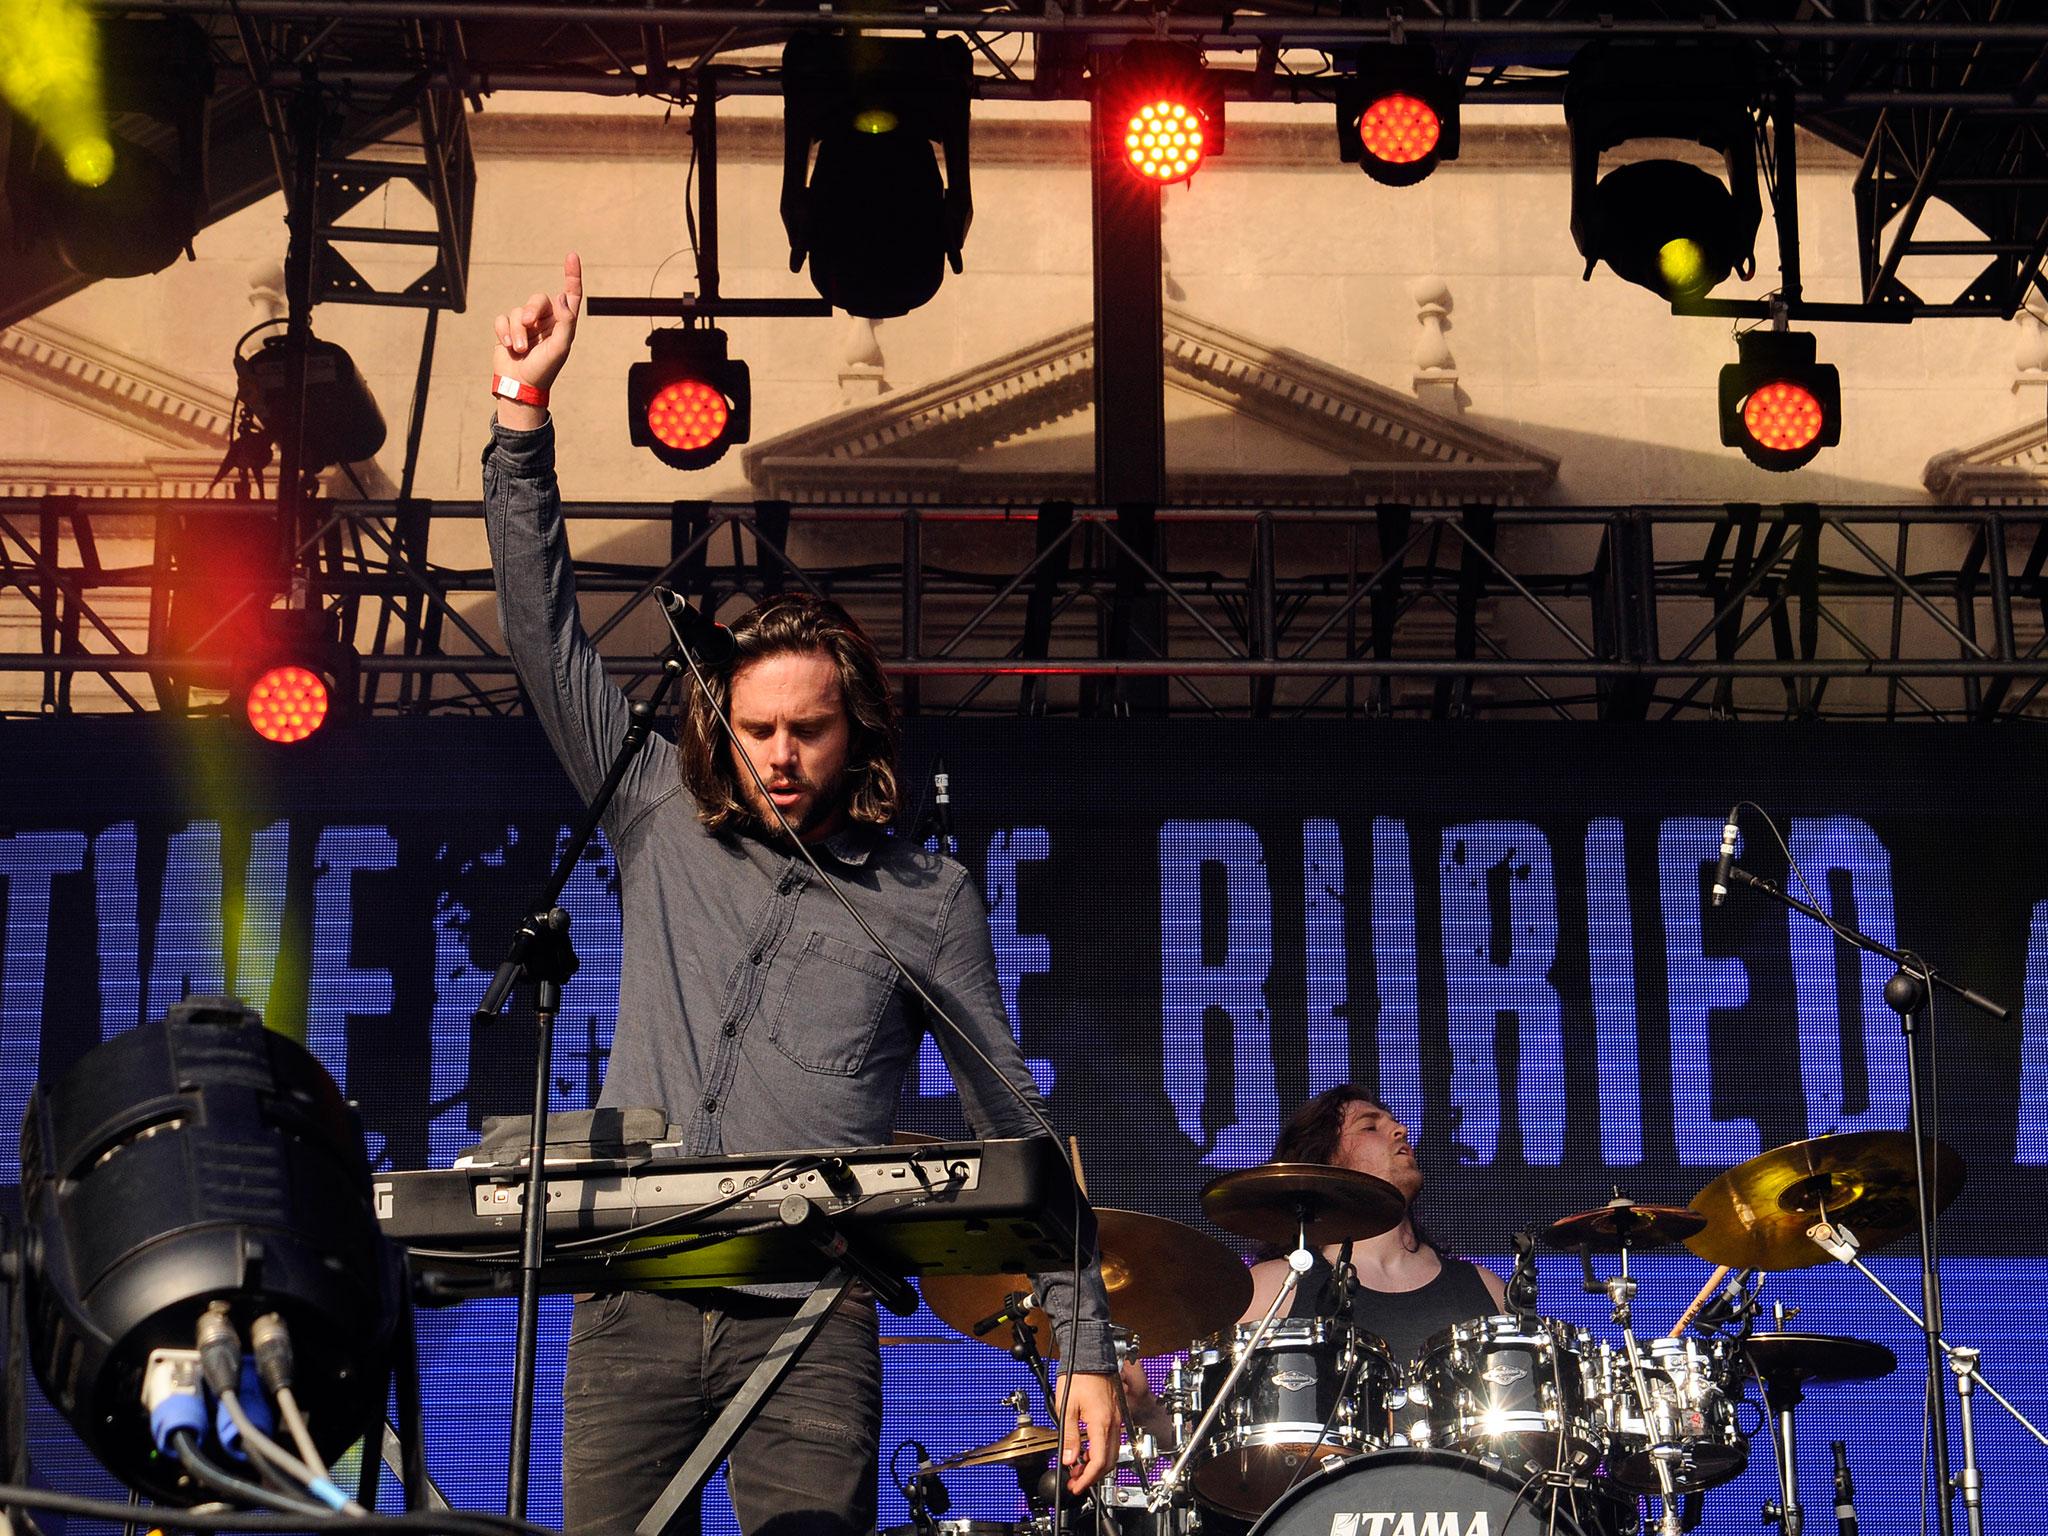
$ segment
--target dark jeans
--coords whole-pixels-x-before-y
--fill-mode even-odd
[[[665,1488],[693,1446],[786,1326],[799,1304],[720,1291],[692,1293],[612,1292],[575,1303],[564,1387],[564,1514],[568,1536],[627,1536]],[[741,1528],[749,1536],[865,1536],[875,1526],[881,1408],[881,1371],[874,1304],[848,1300],[827,1323],[734,1447],[727,1464],[728,1488]],[[694,1533],[702,1527],[694,1502],[677,1528]]]

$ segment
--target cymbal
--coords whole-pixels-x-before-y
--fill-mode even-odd
[[[1313,1246],[1376,1235],[1397,1226],[1406,1210],[1408,1201],[1393,1184],[1371,1175],[1323,1164],[1270,1163],[1220,1176],[1203,1189],[1202,1204],[1206,1216],[1225,1231],[1292,1249],[1306,1225],[1306,1240]]]
[[[1055,1429],[1034,1424],[1026,1424],[1018,1427],[997,1441],[959,1454],[934,1465],[941,1470],[992,1465],[1024,1466],[1042,1460],[1059,1447],[1059,1434]]]
[[[1721,1174],[1694,1197],[1689,1208],[1706,1219],[1706,1227],[1684,1241],[1690,1251],[1711,1263],[1773,1271],[1812,1267],[1831,1259],[1805,1232],[1824,1212],[1848,1225],[1864,1250],[1875,1250],[1913,1229],[1915,1222],[1913,1143],[1908,1132],[1870,1131],[1829,1135],[1793,1143],[1763,1153]],[[1964,1161],[1949,1145],[1930,1139],[1927,1145],[1930,1205],[1937,1213],[1953,1201],[1964,1180]]]
[[[1895,1352],[1883,1344],[1849,1337],[1799,1333],[1763,1333],[1750,1335],[1743,1347],[1755,1371],[1767,1380],[1827,1383],[1877,1380],[1891,1373],[1898,1364]]]
[[[1639,1251],[1685,1240],[1706,1226],[1706,1218],[1683,1207],[1641,1204],[1619,1197],[1605,1205],[1558,1219],[1537,1235],[1549,1248],[1609,1253],[1623,1250]]]
[[[1226,1245],[1180,1223],[1143,1213],[1099,1207],[1095,1211],[1105,1287],[1112,1321],[1136,1333],[1146,1354],[1170,1353],[1235,1323],[1250,1301],[1252,1283],[1247,1268]],[[928,1275],[919,1280],[925,1301],[937,1315],[961,1333],[971,1336],[974,1323],[1000,1309],[1007,1294],[1033,1288],[1027,1275]],[[1044,1356],[1057,1359],[1061,1344],[1042,1309],[1034,1309],[1027,1318]],[[1013,1336],[1006,1325],[984,1336],[988,1343],[1007,1350]]]

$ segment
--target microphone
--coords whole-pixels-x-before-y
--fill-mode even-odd
[[[950,1494],[940,1478],[934,1464],[921,1452],[916,1474],[911,1484],[910,1500],[914,1521],[920,1530],[929,1528],[930,1524],[946,1514],[951,1506]]]
[[[1737,818],[1738,806],[1731,808],[1724,826],[1719,860],[1711,895],[1711,906],[1719,907],[1729,893],[1728,882],[1731,866],[1736,853],[1738,833]]]
[[[1834,1466],[1835,1511],[1841,1536],[1857,1536],[1858,1524],[1854,1501],[1854,1491],[1847,1459],[1845,1441],[1836,1440],[1831,1443]]]
[[[933,800],[931,810],[930,822],[937,839],[937,852],[948,855],[957,854],[959,846],[950,818],[950,776],[942,756],[934,759],[932,774]]]
[[[1535,1238],[1533,1233],[1526,1228],[1515,1234],[1513,1240],[1516,1257],[1506,1289],[1506,1299],[1509,1310],[1518,1315],[1531,1318],[1536,1314],[1538,1299],[1538,1276],[1534,1259]]]
[[[694,656],[700,665],[718,666],[732,660],[737,651],[737,643],[730,629],[692,606],[673,590],[657,586],[654,591],[657,602],[664,612],[677,642]]]
[[[1747,1287],[1757,1271],[1746,1268],[1732,1277],[1721,1294],[1699,1310],[1692,1319],[1694,1325],[1704,1329],[1710,1329],[1740,1317],[1749,1300]]]
[[[1000,1310],[974,1323],[973,1332],[976,1337],[983,1336],[1005,1323],[1019,1321],[1025,1318],[1038,1304],[1035,1294],[1029,1291],[1008,1293]]]

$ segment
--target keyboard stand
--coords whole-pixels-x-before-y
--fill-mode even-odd
[[[686,1459],[666,1488],[635,1528],[635,1536],[665,1536],[689,1501],[697,1495],[758,1415],[766,1399],[777,1388],[856,1284],[867,1284],[881,1303],[900,1316],[910,1316],[917,1308],[917,1294],[904,1279],[877,1268],[862,1257],[837,1226],[804,1196],[792,1194],[783,1200],[778,1218],[812,1242],[833,1264]]]

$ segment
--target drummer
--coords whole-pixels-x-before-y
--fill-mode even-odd
[[[1273,1152],[1273,1162],[1322,1163],[1371,1175],[1394,1185],[1409,1202],[1399,1222],[1390,1230],[1349,1244],[1354,1276],[1351,1313],[1355,1325],[1384,1339],[1397,1366],[1418,1357],[1429,1337],[1455,1324],[1506,1311],[1504,1280],[1491,1270],[1448,1253],[1429,1238],[1414,1209],[1425,1178],[1407,1130],[1390,1109],[1360,1088],[1347,1084],[1328,1089],[1303,1105],[1284,1125]],[[1286,1316],[1317,1317],[1333,1311],[1331,1288],[1342,1245],[1329,1245],[1321,1252],[1295,1292]],[[1252,1266],[1253,1292],[1242,1321],[1257,1322],[1278,1293],[1288,1269],[1285,1258],[1273,1258]]]
[[[1408,1201],[1400,1221],[1388,1231],[1349,1243],[1353,1271],[1351,1315],[1356,1325],[1385,1339],[1397,1369],[1419,1356],[1430,1336],[1461,1322],[1506,1311],[1505,1282],[1493,1271],[1448,1253],[1431,1240],[1414,1212],[1425,1179],[1407,1130],[1388,1107],[1357,1086],[1345,1083],[1315,1096],[1289,1117],[1277,1141],[1271,1161],[1331,1165],[1372,1175],[1393,1185]],[[1333,1312],[1334,1267],[1345,1245],[1333,1244],[1322,1249],[1294,1293],[1286,1317],[1316,1317]],[[1169,1417],[1150,1391],[1141,1369],[1133,1362],[1122,1369],[1133,1422],[1164,1439],[1170,1432]],[[1249,1325],[1262,1317],[1282,1285],[1289,1266],[1284,1258],[1271,1258],[1252,1266],[1253,1291],[1241,1321]]]

